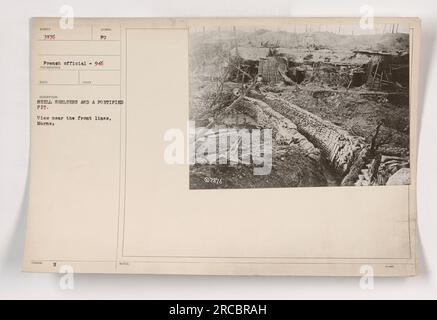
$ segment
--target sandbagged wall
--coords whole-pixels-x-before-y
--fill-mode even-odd
[[[274,110],[280,113],[295,123],[299,131],[305,135],[315,146],[321,150],[323,157],[329,161],[333,168],[340,174],[344,175],[348,172],[354,161],[357,155],[366,145],[363,138],[351,135],[346,131],[328,121],[324,120],[318,116],[311,113],[297,106],[292,104],[285,100],[269,94],[264,96],[264,101]]]
[[[239,103],[235,110],[227,112],[221,119],[221,123],[231,127],[240,125],[247,126],[260,126],[266,128],[271,128],[273,132],[273,136],[276,143],[283,145],[290,145],[292,144],[301,149],[304,155],[316,161],[320,161],[321,151],[317,148],[303,135],[298,130],[296,124],[286,117],[273,109],[266,103],[256,98],[245,96]]]

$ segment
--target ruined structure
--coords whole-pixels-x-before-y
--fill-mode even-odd
[[[287,59],[283,57],[277,56],[270,56],[272,57],[261,58],[259,61],[259,66],[258,73],[264,81],[272,84],[276,84],[280,82],[284,81],[283,76],[287,71],[288,66],[287,63]]]
[[[365,73],[364,78],[366,84],[369,88],[376,89],[381,89],[382,86],[398,83],[402,88],[408,86],[408,74],[404,74],[408,69],[408,53],[393,54],[385,52],[379,52],[367,50],[355,50],[353,58],[368,60],[368,61],[364,66]]]
[[[401,89],[408,87],[408,69],[409,57],[408,52],[393,53],[365,50],[356,50],[349,56],[342,59],[332,60],[328,58],[322,59],[320,54],[316,58],[311,52],[302,57],[291,56],[280,52],[278,48],[264,48],[240,48],[231,52],[231,56],[238,57],[241,61],[241,69],[252,76],[261,75],[265,83],[276,84],[283,82],[289,84],[305,82],[319,82],[330,86],[345,87],[360,87],[364,85],[369,89],[378,90],[382,88]]]

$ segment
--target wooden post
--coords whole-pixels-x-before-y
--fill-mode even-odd
[[[380,62],[378,59],[378,63],[377,63],[373,78],[372,84],[372,88],[373,87],[375,80],[375,79],[377,75],[378,70]]]
[[[381,72],[379,83],[379,88],[381,88],[383,73],[384,75],[384,69],[382,69]]]
[[[236,26],[233,26],[234,39],[236,51],[236,55],[238,56],[239,55],[238,48],[238,41],[237,37]]]

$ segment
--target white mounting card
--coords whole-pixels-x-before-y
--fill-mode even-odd
[[[80,273],[133,273],[158,274],[360,276],[366,271],[378,276],[411,276],[416,274],[416,168],[418,83],[420,20],[416,18],[376,18],[370,22],[352,18],[79,18],[72,19],[33,18],[31,22],[31,148],[27,234],[23,270],[31,272],[58,272],[67,266]]]

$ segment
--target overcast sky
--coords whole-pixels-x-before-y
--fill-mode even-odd
[[[334,32],[338,34],[343,34],[347,35],[372,34],[391,33],[394,26],[395,32],[404,33],[408,33],[409,31],[408,25],[378,24],[374,24],[374,29],[364,29],[355,24],[311,24],[296,24],[294,25],[283,25],[276,27],[268,26],[246,27],[237,27],[237,30],[252,31],[264,29],[275,31],[284,31],[300,33],[321,31],[322,32]],[[203,27],[192,27],[190,30],[194,32],[203,32]],[[219,28],[209,26],[205,27],[205,31],[216,30]],[[228,31],[232,30],[232,27],[219,27],[223,31]]]

